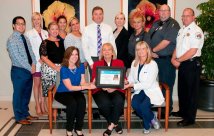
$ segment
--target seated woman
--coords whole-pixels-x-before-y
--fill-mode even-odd
[[[108,126],[107,130],[103,133],[103,136],[110,136],[113,129],[119,134],[122,134],[123,132],[121,126],[118,125],[118,123],[119,119],[123,112],[124,104],[125,97],[124,90],[115,88],[99,88],[92,91],[93,97],[97,105],[100,112],[105,118],[107,120]],[[101,50],[100,61],[98,61],[94,62],[93,66],[92,77],[92,81],[95,82],[96,72],[96,67],[99,66],[107,66],[112,67],[110,66],[119,67],[125,68],[124,67],[123,61],[116,59],[116,55],[112,45],[109,43],[104,43]]]
[[[160,125],[156,117],[153,112],[152,113],[151,107],[154,103],[156,105],[160,105],[164,102],[164,98],[163,96],[157,80],[158,72],[158,68],[156,62],[152,60],[151,53],[151,51],[147,43],[143,41],[137,43],[135,51],[136,52],[135,56],[136,56],[134,61],[132,63],[131,69],[128,78],[128,83],[124,86],[126,87],[124,88],[133,87],[134,91],[134,93],[132,99],[132,107],[140,118],[143,119],[144,132],[145,134],[150,133],[151,123],[155,129],[159,129]]]
[[[66,132],[67,136],[73,136],[72,132],[74,124],[74,120],[76,120],[75,125],[75,133],[79,136],[83,136],[82,130],[83,122],[86,106],[86,101],[84,95],[81,91],[87,89],[92,89],[96,88],[93,84],[87,83],[85,81],[85,69],[83,64],[80,64],[79,53],[79,52],[78,48],[71,46],[66,49],[63,60],[62,65],[62,67],[60,71],[60,82],[59,86],[55,95],[55,99],[59,102],[66,106],[66,116],[67,120],[66,127]]]

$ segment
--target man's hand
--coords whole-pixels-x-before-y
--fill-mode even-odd
[[[36,65],[32,64],[31,68],[32,70],[31,69],[31,74],[34,74],[36,71]]]
[[[176,69],[180,66],[180,62],[175,58],[173,58],[172,57],[171,62],[175,67]]]
[[[156,53],[152,52],[152,57],[155,58],[159,58],[159,57]]]

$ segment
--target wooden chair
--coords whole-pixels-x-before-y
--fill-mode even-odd
[[[125,94],[126,98],[126,102],[124,108],[124,120],[126,121],[127,125],[127,130],[128,134],[130,131],[131,111],[131,93],[130,89],[131,88],[127,89]],[[92,92],[90,89],[88,92],[88,125],[89,133],[91,133],[92,127],[92,108],[97,108],[97,106],[94,101],[92,97]]]
[[[53,118],[55,123],[56,123],[57,111],[57,109],[64,109],[67,107],[65,106],[54,99],[54,96],[56,92],[56,90],[59,85],[60,81],[60,73],[57,73],[56,81],[56,85],[51,86],[48,91],[48,114],[49,122],[50,134],[52,134],[53,124]]]
[[[154,108],[158,108],[158,117],[157,117],[160,121],[161,117],[161,108],[164,107],[165,107],[165,131],[169,130],[168,129],[168,125],[169,113],[170,97],[170,91],[168,85],[167,85],[163,83],[159,83],[159,84],[161,88],[161,90],[165,90],[165,102],[161,105],[155,105],[151,106]],[[131,108],[127,108],[130,109],[126,112],[128,112],[127,115],[128,115],[127,120],[128,132],[130,132],[130,124],[128,123],[132,122],[128,119],[131,119]],[[127,105],[127,107],[131,107],[131,102],[128,102],[130,103],[126,103],[130,105]],[[129,94],[129,97],[131,97],[131,94]],[[131,101],[131,98],[127,98],[130,99]],[[130,91],[131,90],[127,91],[130,92]]]
[[[168,129],[168,125],[169,115],[170,98],[170,90],[168,85],[163,83],[159,83],[160,87],[162,91],[165,91],[165,102],[161,105],[155,105],[152,107],[157,107],[158,109],[158,118],[160,121],[161,117],[161,108],[165,107],[165,133]]]

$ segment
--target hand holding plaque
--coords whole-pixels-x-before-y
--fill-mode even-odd
[[[96,72],[97,73],[96,76],[96,84],[97,88],[124,88],[124,77],[125,69],[123,68],[115,67],[99,66],[101,67],[97,67]]]

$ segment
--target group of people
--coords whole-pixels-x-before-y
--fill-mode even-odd
[[[127,88],[133,88],[132,107],[140,118],[143,119],[144,133],[146,134],[151,132],[150,128],[160,129],[160,124],[156,116],[151,109],[152,105],[160,105],[164,102],[164,98],[158,82],[166,83],[170,89],[170,114],[182,117],[182,120],[178,122],[178,126],[187,126],[195,123],[197,104],[196,100],[199,82],[200,68],[201,68],[200,61],[201,49],[203,46],[204,36],[202,31],[194,22],[195,17],[194,12],[191,8],[184,9],[182,17],[183,26],[181,29],[176,20],[170,17],[170,7],[167,5],[162,5],[159,10],[160,19],[154,23],[148,32],[144,32],[145,18],[139,15],[134,15],[131,26],[134,28],[134,33],[130,35],[124,26],[125,22],[125,17],[123,13],[120,13],[115,16],[115,23],[117,28],[113,31],[109,25],[103,23],[104,13],[103,9],[98,6],[94,7],[92,11],[92,17],[93,23],[85,27],[83,33],[80,32],[80,24],[77,18],[71,18],[68,22],[65,16],[59,16],[56,22],[51,22],[48,26],[47,31],[43,29],[43,22],[41,14],[36,12],[32,16],[32,23],[33,29],[25,33],[26,23],[24,18],[20,16],[15,17],[12,22],[14,33],[8,38],[7,47],[12,62],[11,77],[14,89],[13,96],[13,107],[16,122],[22,124],[31,124],[31,120],[39,118],[30,115],[28,105],[30,100],[32,85],[36,104],[35,110],[38,115],[47,114],[47,108],[46,100],[48,88],[52,85],[56,84],[56,78],[57,72],[60,72],[60,82],[55,95],[55,99],[66,106],[66,136],[72,136],[72,130],[79,136],[83,136],[82,129],[86,106],[86,101],[82,90],[92,89],[92,96],[100,112],[106,120],[108,125],[107,129],[103,132],[103,136],[110,136],[114,129],[119,135],[123,133],[122,127],[119,124],[119,119],[123,112],[125,100],[125,92]],[[100,66],[125,68],[129,72],[128,77],[124,77],[124,88],[97,88],[95,84],[97,72],[96,69]],[[173,108],[172,92],[175,79],[175,70],[178,69],[178,86],[179,108],[179,112],[172,112]],[[89,84],[85,78],[85,68],[88,67],[91,75],[91,81]],[[69,33],[66,32],[67,22],[71,28]]]

